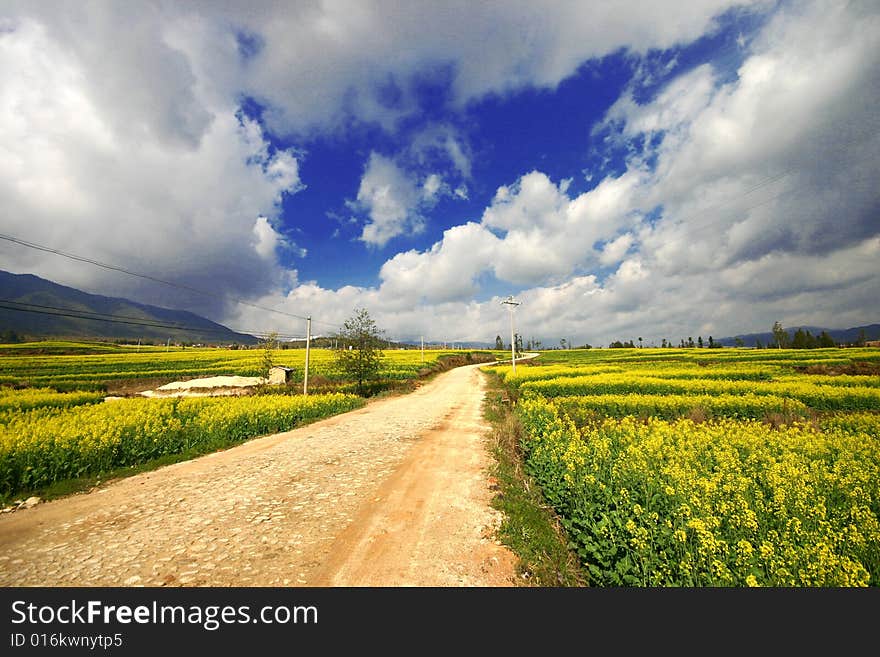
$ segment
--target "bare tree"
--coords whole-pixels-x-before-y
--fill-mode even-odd
[[[278,347],[279,344],[277,331],[272,331],[266,335],[260,344],[262,349],[261,364],[261,374],[264,379],[268,379],[271,368],[274,366],[274,352]]]

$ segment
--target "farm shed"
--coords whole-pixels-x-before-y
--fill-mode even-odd
[[[272,385],[283,385],[289,383],[292,377],[294,370],[293,368],[285,366],[274,366],[269,370],[268,383]]]

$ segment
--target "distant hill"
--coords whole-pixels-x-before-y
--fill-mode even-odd
[[[867,340],[880,340],[880,324],[871,324],[869,325],[843,329],[833,329],[811,326],[805,326],[785,327],[790,339],[798,329],[809,330],[812,335],[817,336],[824,330],[838,343],[853,343],[857,341],[861,332],[864,331]],[[737,338],[741,339],[746,346],[755,346],[758,339],[765,346],[775,342],[772,332],[768,332],[744,334],[736,336],[722,338],[717,341],[724,346],[735,346]]]
[[[14,274],[0,270],[0,332],[12,331],[26,338],[48,338],[117,340],[121,339],[163,343],[169,339],[173,342],[224,344],[230,343],[253,344],[259,342],[255,336],[236,332],[222,325],[188,311],[168,309],[134,302],[126,299],[94,295],[29,274]]]

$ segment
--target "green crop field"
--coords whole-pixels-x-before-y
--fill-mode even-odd
[[[880,348],[809,350],[675,349],[623,349],[552,351],[526,365],[493,367],[508,388],[523,429],[522,446],[527,470],[558,514],[593,585],[682,586],[878,586],[880,576]]]

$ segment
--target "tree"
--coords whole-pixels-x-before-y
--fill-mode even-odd
[[[782,326],[780,322],[776,321],[773,325],[772,330],[776,346],[780,349],[788,345],[788,335],[786,331]]]
[[[818,347],[822,348],[826,348],[835,347],[836,344],[831,336],[827,332],[823,330],[818,337]]]
[[[378,328],[366,309],[357,309],[354,313],[344,324],[342,330],[336,334],[337,348],[334,353],[336,364],[347,377],[356,382],[357,394],[364,395],[365,383],[378,378],[383,356],[381,349],[383,331]]]
[[[274,365],[274,350],[278,349],[278,335],[277,331],[272,331],[261,341],[260,345],[262,349],[261,362],[261,374],[263,378],[268,380],[269,374],[271,369]]]
[[[643,346],[643,338],[638,336],[639,348],[642,348]]]
[[[711,348],[715,348],[715,343],[713,338],[714,337],[710,335],[708,338],[708,346],[711,350]]]
[[[736,337],[734,341],[735,341],[735,346],[739,348],[741,348],[745,346],[745,344],[744,340],[740,337]]]
[[[698,347],[702,349],[704,346],[702,336],[698,336]]]
[[[495,349],[500,351],[504,351],[504,346],[503,341],[500,335],[497,335],[495,339]]]
[[[15,331],[11,329],[7,329],[0,334],[0,343],[19,343],[24,342],[24,338]]]
[[[796,349],[804,349],[808,348],[808,344],[807,335],[802,328],[798,328],[794,334],[791,343],[791,348]]]
[[[560,341],[560,347],[561,349],[565,349],[566,344],[566,340],[565,338],[561,338]]]
[[[667,342],[666,338],[663,338],[661,342],[661,348],[667,348]]]

